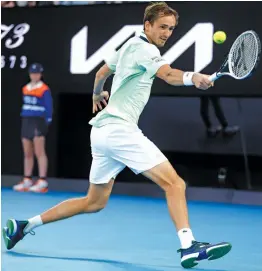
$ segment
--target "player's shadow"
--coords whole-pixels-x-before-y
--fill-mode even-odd
[[[67,260],[76,261],[84,261],[101,263],[113,265],[113,266],[122,268],[123,270],[132,271],[162,271],[164,270],[160,267],[156,268],[155,267],[143,266],[143,264],[137,264],[118,261],[114,260],[102,259],[82,258],[74,257],[65,257],[53,256],[41,255],[37,255],[30,253],[25,253],[10,251],[8,251],[7,254],[16,257],[38,258],[51,259]]]
[[[142,264],[130,263],[125,262],[121,261],[112,260],[104,259],[99,259],[71,257],[50,256],[46,255],[38,255],[30,253],[17,252],[13,251],[8,251],[7,254],[14,257],[34,258],[53,259],[65,260],[80,261],[85,261],[101,263],[113,265],[114,266],[123,268],[123,270],[132,271],[153,271],[174,270],[184,270],[180,265],[178,266],[170,266],[172,265],[166,266],[157,266],[153,267],[148,265],[146,266]],[[204,268],[204,269],[195,268],[192,270],[207,271],[229,271],[231,270],[219,269],[208,269]]]

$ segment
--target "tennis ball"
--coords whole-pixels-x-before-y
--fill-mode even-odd
[[[214,33],[213,38],[214,42],[218,44],[222,44],[226,39],[226,33],[222,31],[218,31]]]

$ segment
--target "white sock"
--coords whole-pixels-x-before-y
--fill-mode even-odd
[[[178,236],[180,240],[181,244],[181,248],[184,249],[188,248],[192,245],[192,241],[196,240],[195,239],[191,230],[192,229],[186,228],[184,228],[178,231]]]
[[[36,216],[27,220],[30,222],[28,223],[24,230],[24,233],[28,233],[35,228],[43,224],[42,220],[40,215]]]

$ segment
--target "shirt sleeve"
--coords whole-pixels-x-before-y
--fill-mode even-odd
[[[106,57],[105,62],[110,69],[111,70],[115,72],[116,70],[116,66],[118,61],[119,55],[119,50],[117,51],[115,51],[112,53],[108,55],[110,56]]]
[[[169,63],[161,57],[159,50],[155,46],[151,45],[147,45],[147,46],[144,45],[139,48],[136,51],[134,55],[135,55],[135,59],[137,64],[148,72],[149,76],[152,77],[156,74],[159,68],[164,65]]]

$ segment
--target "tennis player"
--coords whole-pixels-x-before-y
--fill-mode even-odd
[[[211,85],[207,75],[191,72],[185,72],[171,68],[168,64],[160,55],[158,47],[163,47],[178,23],[178,13],[163,2],[159,3],[155,2],[146,8],[144,16],[144,31],[139,35],[130,39],[112,56],[106,59],[106,64],[97,72],[94,85],[93,106],[93,113],[102,110],[89,122],[92,126],[91,135],[91,146],[93,159],[90,174],[90,185],[87,197],[70,199],[59,204],[41,214],[27,220],[8,219],[7,225],[3,230],[3,235],[7,249],[11,249],[27,234],[38,226],[64,219],[80,214],[98,212],[106,206],[115,180],[118,174],[127,166],[136,174],[142,174],[160,186],[165,192],[170,215],[175,225],[181,244],[181,263],[183,267],[190,268],[197,265],[198,261],[205,259],[216,259],[222,257],[230,251],[232,245],[226,242],[215,244],[204,243],[196,241],[190,228],[185,192],[186,186],[184,181],[177,173],[163,153],[146,137],[138,127],[139,117],[149,98],[152,84],[155,77],[159,77],[170,85],[177,86],[189,85],[204,90],[208,89]],[[115,72],[109,100],[109,92],[102,90],[106,79]]]

